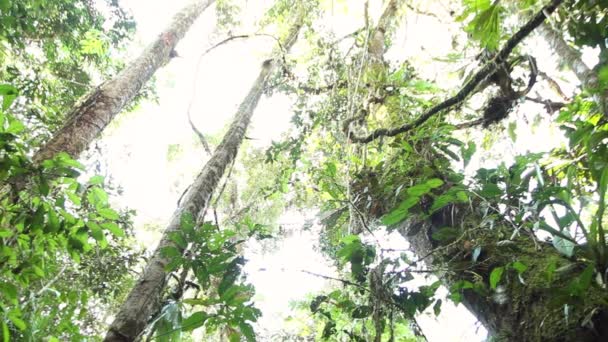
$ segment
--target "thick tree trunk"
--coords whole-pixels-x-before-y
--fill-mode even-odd
[[[240,106],[232,124],[222,141],[187,192],[182,200],[182,204],[175,211],[169,224],[165,231],[144,272],[122,305],[107,333],[104,341],[133,341],[142,332],[151,316],[159,310],[161,302],[162,292],[165,287],[168,275],[165,269],[170,260],[162,255],[161,251],[166,247],[171,246],[179,248],[170,238],[170,233],[180,229],[180,220],[183,214],[188,212],[195,216],[205,212],[211,197],[226,169],[235,158],[238,150],[255,109],[268,83],[269,78],[277,68],[277,63],[271,60],[267,60],[248,94]],[[287,51],[295,43],[303,18],[299,19],[291,29],[288,36],[282,45]]]
[[[599,87],[599,82],[597,72],[589,68],[583,60],[582,61],[581,53],[565,41],[561,33],[557,31],[548,24],[544,22],[539,28],[539,32],[547,42],[551,48],[565,63],[573,72],[581,83],[584,88],[595,89]],[[595,99],[605,115],[608,115],[608,91],[606,91],[602,94],[595,95]]]
[[[114,78],[96,88],[93,92],[86,96],[68,116],[66,123],[53,136],[34,156],[33,161],[38,162],[51,158],[60,152],[65,152],[74,158],[78,157],[124,107],[131,102],[143,86],[159,68],[168,63],[177,44],[204,10],[216,0],[195,0],[175,15],[167,29],[161,33],[155,41],[145,49],[141,55],[127,66]]]
[[[450,206],[428,219],[409,218],[398,227],[398,231],[410,244],[411,250],[422,258],[427,267],[444,270],[437,274],[448,288],[462,280],[482,285],[480,289],[462,289],[462,302],[488,330],[489,334],[499,341],[608,341],[608,308],[604,305],[608,300],[608,292],[592,284],[583,298],[570,298],[568,318],[564,312],[564,307],[557,299],[582,270],[581,265],[559,255],[552,245],[540,242],[534,243],[531,236],[526,234],[509,241],[514,227],[503,225],[497,220],[494,227],[483,226],[483,215],[471,206]],[[506,268],[497,289],[492,291],[488,286],[491,272],[496,267],[503,267],[517,260],[528,267],[519,279],[516,271]],[[457,228],[461,236],[452,243],[441,245],[431,237],[432,233],[443,227]],[[553,263],[564,272],[556,271],[553,281],[547,279],[547,267]],[[481,253],[476,261],[471,260],[474,247],[481,247]]]

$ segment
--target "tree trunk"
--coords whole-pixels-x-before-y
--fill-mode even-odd
[[[59,131],[55,132],[52,138],[34,154],[33,160],[37,163],[53,157],[60,152],[67,152],[72,158],[77,158],[122,109],[133,100],[143,86],[153,75],[158,69],[168,63],[177,44],[204,10],[216,0],[195,0],[176,14],[167,29],[161,33],[155,41],[145,49],[141,55],[127,66],[115,77],[99,86],[76,106],[68,116],[66,122]]]
[[[565,41],[561,33],[557,31],[548,24],[544,22],[539,28],[540,33],[547,42],[551,48],[566,64],[573,72],[584,88],[591,89],[595,89],[599,87],[599,80],[596,72],[588,67],[581,58],[581,53]],[[608,91],[606,91],[602,94],[598,94],[595,96],[595,100],[598,104],[605,115],[608,115]]]
[[[429,268],[445,270],[436,273],[448,288],[462,280],[481,285],[476,289],[461,289],[462,302],[488,330],[489,334],[499,341],[608,341],[608,311],[606,306],[608,294],[598,286],[591,285],[583,298],[570,298],[568,318],[564,313],[564,305],[555,302],[560,295],[582,271],[581,265],[561,256],[552,245],[533,241],[531,235],[525,234],[509,240],[514,228],[496,221],[494,227],[484,226],[482,214],[472,206],[452,205],[426,219],[410,218],[398,226],[399,233],[409,242],[411,250],[420,257]],[[458,230],[460,237],[452,242],[441,245],[431,237],[433,232],[445,227],[451,227]],[[494,291],[488,287],[491,271],[497,267],[506,267],[499,285]],[[519,279],[516,271],[505,266],[517,260],[528,267]],[[547,267],[554,262],[558,270],[553,281],[547,280]],[[475,247],[481,247],[481,253],[475,262],[471,259]]]
[[[205,212],[211,197],[226,169],[235,158],[254,111],[268,83],[269,78],[277,68],[277,63],[271,60],[267,60],[263,64],[262,70],[248,94],[238,109],[233,122],[224,138],[185,195],[181,204],[174,213],[171,220],[149,262],[143,274],[133,288],[117,314],[114,321],[110,327],[104,341],[133,341],[144,329],[150,317],[160,309],[162,292],[165,287],[168,275],[164,268],[170,260],[162,255],[161,251],[166,247],[173,246],[181,250],[170,238],[170,233],[180,229],[180,219],[184,213],[191,213],[194,217]],[[303,21],[301,16],[290,30],[286,39],[282,45],[286,51],[294,44]]]

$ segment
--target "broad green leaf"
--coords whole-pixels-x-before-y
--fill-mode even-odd
[[[113,209],[109,208],[105,207],[107,208],[99,208],[97,211],[98,214],[104,218],[111,220],[116,220],[120,218],[119,214],[115,211]]]
[[[520,275],[527,270],[528,266],[519,261],[515,261],[512,265],[513,269],[514,269],[518,272],[516,273],[520,274]]]
[[[193,216],[192,213],[188,212],[183,212],[180,218],[180,227],[186,234],[191,235],[194,233],[195,221]]]
[[[359,319],[367,317],[372,313],[372,309],[371,307],[366,305],[361,305],[363,306],[359,306],[354,309],[351,315],[353,319]]]
[[[424,183],[423,184],[419,184],[411,187],[406,190],[407,194],[414,197],[419,197],[427,194],[431,189],[431,188],[428,184]]]
[[[191,331],[204,325],[206,320],[207,320],[208,316],[205,312],[201,311],[193,314],[189,317],[186,319],[182,321],[182,330],[185,331]]]
[[[16,98],[18,94],[18,90],[14,87],[12,85],[6,84],[0,84],[0,94],[3,98],[2,107],[3,110],[7,110],[11,105]],[[0,0],[0,6],[2,6],[4,2],[1,1],[5,1],[10,4],[10,0]]]
[[[2,323],[3,337],[3,341],[6,342],[10,342],[10,331],[8,326],[6,322],[4,320]]]
[[[8,316],[9,320],[20,330],[22,331],[26,330],[27,326],[26,322],[24,321],[14,313],[9,313]]]
[[[552,239],[553,246],[561,253],[567,257],[572,257],[574,252],[574,248],[575,246],[574,242],[556,235],[554,235]],[[568,231],[564,229],[564,231],[560,233],[563,234],[568,237],[571,237]]]
[[[87,222],[87,226],[90,230],[90,233],[93,238],[97,241],[102,241],[105,237],[102,229],[100,225],[92,221],[88,221],[90,222]]]
[[[240,342],[241,338],[240,340],[241,335],[239,332],[232,330],[229,333],[228,337],[228,341],[231,342]]]
[[[409,197],[402,202],[398,207],[383,217],[381,221],[383,225],[390,226],[394,225],[404,220],[408,215],[409,209],[415,206],[420,201],[419,197]]]
[[[502,191],[496,184],[490,183],[485,183],[480,193],[480,195],[485,198],[493,198],[502,195]]]
[[[99,175],[94,175],[96,176],[91,177],[88,182],[91,185],[103,185],[104,181],[104,177]]]
[[[439,241],[443,243],[449,242],[454,240],[458,238],[459,235],[459,231],[457,229],[449,227],[445,227],[441,228],[432,234],[432,239]]]
[[[169,258],[180,257],[182,256],[182,253],[177,247],[173,246],[166,246],[161,249],[161,251],[162,255]]]
[[[248,342],[255,342],[256,340],[256,336],[253,327],[249,324],[244,322],[239,324],[239,329]]]
[[[17,300],[18,292],[18,288],[14,285],[10,283],[6,282],[1,282],[0,285],[0,290],[9,300],[13,302]]]
[[[430,210],[431,214],[432,213],[444,207],[449,204],[454,203],[456,200],[455,196],[450,193],[446,193],[441,195],[434,200]]]
[[[8,11],[10,9],[11,5],[11,0],[0,0],[0,10],[3,11]]]
[[[435,315],[436,316],[438,316],[441,312],[442,299],[438,299],[433,306],[433,311]]]
[[[321,304],[325,302],[328,298],[329,297],[324,295],[321,295],[317,296],[312,300],[309,308],[312,313],[317,313],[319,309]]]
[[[126,236],[124,232],[116,223],[112,222],[103,222],[105,223],[101,223],[101,227],[109,231],[115,236],[119,238]]]
[[[517,126],[516,122],[510,122],[508,126],[508,130],[509,136],[512,141],[512,142],[516,142],[517,138],[516,130]]]
[[[497,267],[492,270],[490,276],[489,282],[491,290],[492,289],[496,289],[496,288],[502,277],[504,271],[504,267]]]
[[[443,180],[442,180],[438,178],[432,178],[434,179],[429,179],[425,184],[429,186],[429,187],[433,189],[441,186],[444,184]]]
[[[461,153],[463,161],[463,165],[465,169],[466,168],[475,152],[476,152],[476,144],[472,141],[471,141],[467,143],[466,148],[465,145],[461,146]]]

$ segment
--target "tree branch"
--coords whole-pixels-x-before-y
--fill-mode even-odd
[[[367,143],[372,141],[379,137],[384,136],[392,137],[411,130],[423,124],[436,114],[453,107],[463,102],[468,96],[472,94],[479,84],[494,73],[499,65],[503,63],[518,44],[532,32],[536,28],[543,23],[547,16],[554,12],[564,0],[552,0],[549,4],[545,6],[529,21],[505,43],[503,47],[490,62],[486,63],[473,77],[470,81],[465,84],[457,94],[433,107],[412,122],[390,129],[386,128],[378,129],[366,136],[350,136],[351,141],[359,143]]]

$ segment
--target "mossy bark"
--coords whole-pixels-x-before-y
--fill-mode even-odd
[[[437,274],[449,288],[461,281],[473,283],[475,287],[460,290],[462,302],[487,329],[496,341],[608,341],[608,292],[593,281],[584,294],[574,295],[568,290],[586,268],[585,264],[573,258],[565,258],[550,244],[534,240],[532,235],[524,232],[512,239],[513,227],[499,219],[494,221],[493,226],[484,225],[484,216],[471,205],[453,205],[427,219],[409,218],[398,227],[398,231],[409,241],[412,251],[419,256],[425,256],[424,261],[428,267],[440,270]],[[442,244],[432,238],[432,233],[445,226],[458,230],[458,238]],[[489,284],[492,271],[498,267],[504,267],[504,272],[496,289],[491,289]],[[516,261],[528,267],[520,274],[512,266]],[[474,262],[472,256],[477,247],[481,252]]]

